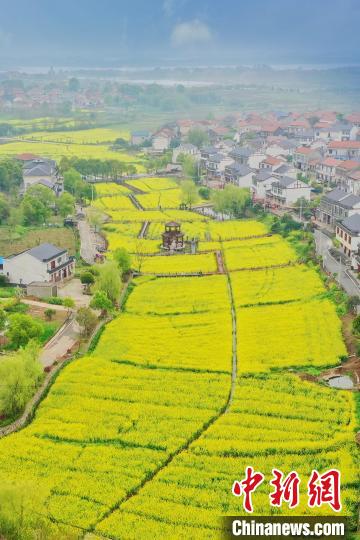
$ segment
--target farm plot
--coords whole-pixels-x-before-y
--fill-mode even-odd
[[[96,356],[82,359],[68,367],[58,378],[49,395],[39,409],[33,423],[23,431],[0,441],[0,474],[1,484],[25,485],[35,493],[43,493],[38,510],[47,513],[52,519],[86,528],[97,522],[114,504],[123,499],[155,470],[165,462],[170,453],[181,446],[221,410],[227,398],[229,379],[227,375],[154,369],[110,362]],[[190,390],[192,394],[191,404],[187,396]]]
[[[332,390],[301,381],[293,375],[276,374],[256,377],[243,377],[239,380],[236,394],[230,411],[219,419],[185,451],[181,453],[149,483],[108,517],[97,525],[97,530],[104,534],[111,534],[117,537],[127,537],[131,529],[131,535],[138,536],[150,529],[153,538],[160,539],[167,531],[177,538],[205,538],[217,539],[221,537],[221,515],[244,515],[241,500],[232,495],[231,489],[234,479],[242,479],[246,467],[250,465],[265,475],[265,482],[253,493],[254,515],[285,514],[296,514],[329,515],[329,506],[310,510],[307,506],[306,483],[313,469],[326,470],[335,467],[343,472],[342,481],[343,515],[352,515],[356,512],[358,472],[357,462],[358,456],[353,444],[353,430],[355,423],[355,412],[351,394]],[[303,479],[300,485],[300,506],[290,511],[286,504],[279,510],[269,506],[269,494],[273,489],[269,484],[274,466],[287,474],[295,469]]]
[[[233,270],[260,267],[260,268],[287,264],[296,260],[296,254],[289,244],[283,240],[280,236],[274,235],[275,236],[239,241],[231,241],[224,243],[225,258],[228,270]]]
[[[102,197],[97,199],[93,202],[93,206],[102,210],[106,212],[109,210],[131,210],[136,208],[129,197],[125,195],[115,195],[111,197]]]
[[[318,274],[313,270],[303,265],[297,265],[283,268],[268,268],[264,270],[237,272],[232,273],[231,279],[236,303],[237,306],[252,305],[264,303],[279,302],[284,302],[302,299],[322,293],[324,291],[324,287]]]
[[[240,308],[237,312],[237,327],[240,338],[238,342],[238,354],[241,359],[240,368],[241,372],[248,372],[265,371],[269,369],[302,366],[326,366],[338,364],[341,356],[346,355],[346,349],[342,339],[341,328],[341,323],[336,313],[334,304],[327,300],[309,300],[280,305],[260,306],[249,308]]]
[[[158,240],[139,239],[135,236],[124,233],[123,235],[119,230],[118,232],[107,232],[106,236],[108,243],[108,248],[111,253],[118,248],[124,248],[132,254],[139,255],[138,259],[135,257],[133,261],[133,265],[136,270],[143,259],[139,254],[145,254],[160,253],[160,244]]]
[[[165,190],[171,189],[178,188],[178,183],[174,179],[165,177],[149,177],[145,178],[130,180],[127,183],[130,185],[147,193],[154,191]]]
[[[91,128],[87,129],[70,131],[51,131],[53,132],[45,131],[41,132],[39,131],[27,134],[21,137],[22,140],[30,140],[48,142],[70,143],[75,144],[97,144],[114,142],[118,138],[122,138],[128,140],[130,139],[130,133],[125,130],[106,128]]]
[[[145,257],[135,263],[134,268],[140,272],[143,273],[165,274],[170,273],[176,274],[196,272],[201,272],[208,273],[217,271],[217,266],[214,253],[205,253],[207,254],[185,255],[164,255]]]
[[[131,193],[130,189],[123,185],[118,184],[114,182],[105,182],[103,183],[96,183],[95,186],[97,196],[100,197],[118,195],[126,194],[127,195]]]
[[[136,222],[151,221],[162,223],[173,220],[182,222],[197,222],[206,221],[205,217],[195,213],[183,210],[174,210],[170,209],[164,210],[147,210],[143,211],[133,208],[133,210],[110,210],[106,212],[109,214],[115,222],[129,222],[131,221]]]
[[[140,317],[141,322],[139,327],[138,309],[135,301],[131,305],[134,312],[126,310],[123,314],[109,324],[107,332],[101,337],[97,349],[97,354],[118,361],[129,361],[149,366],[165,366],[210,371],[227,371],[231,369],[231,319],[228,295],[223,295],[223,288],[214,289],[213,295],[220,295],[218,301],[220,307],[215,311],[204,307],[205,297],[196,293],[197,279],[208,280],[212,277],[188,278],[193,284],[193,289],[188,287],[186,297],[184,292],[181,304],[193,306],[196,297],[205,309],[185,312],[183,307],[178,310],[176,302],[172,313],[166,315],[157,312],[149,301],[149,311]],[[173,282],[178,278],[167,278],[162,281],[163,288],[171,298]],[[196,355],[189,352],[196,348]],[[227,278],[221,276],[225,284]],[[138,293],[137,298],[141,295],[137,288]]]
[[[154,191],[141,195],[136,195],[136,197],[139,202],[145,209],[170,208],[179,208],[181,201],[181,193],[180,189],[167,189],[169,190],[158,191]]]

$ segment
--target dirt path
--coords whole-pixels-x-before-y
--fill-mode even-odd
[[[150,225],[150,221],[147,221],[143,222],[141,229],[138,236],[139,239],[143,239],[146,238],[147,232]]]

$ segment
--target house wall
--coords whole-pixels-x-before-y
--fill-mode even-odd
[[[249,173],[249,174],[239,178],[234,183],[239,187],[244,188],[248,188],[252,186],[252,184],[253,172]]]
[[[46,282],[50,282],[50,275],[47,271],[47,264],[40,261],[27,253],[23,253],[9,259],[4,259],[3,273],[8,277],[10,283],[27,285],[30,283],[35,281]]]
[[[38,183],[41,180],[47,180],[51,182],[55,181],[55,177],[51,176],[44,176],[46,175],[38,176],[25,176],[24,174],[23,178],[25,189],[26,189],[33,185]]]
[[[284,192],[286,199],[286,203],[291,204],[295,203],[298,199],[303,198],[308,201],[310,201],[310,198],[311,190],[308,186],[306,187],[297,187],[292,188],[290,187],[285,189]]]
[[[168,149],[169,147],[170,142],[168,138],[166,137],[154,137],[152,143],[153,148],[156,150],[162,151]]]
[[[336,234],[336,238],[338,239],[345,254],[349,255],[354,252],[357,251],[360,245],[360,236],[356,235],[352,235],[346,230],[341,227],[342,226],[337,225],[335,229]]]

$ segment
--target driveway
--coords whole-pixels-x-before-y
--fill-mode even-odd
[[[68,321],[60,330],[45,346],[42,350],[40,356],[40,361],[44,367],[50,366],[57,360],[64,356],[74,345],[79,339],[79,326],[75,319],[73,314]]]
[[[91,296],[89,295],[85,295],[83,292],[83,286],[79,278],[73,278],[62,285],[58,289],[58,297],[71,297],[74,301],[77,308],[82,307],[86,307],[90,304]]]
[[[80,237],[81,245],[80,250],[80,254],[83,260],[89,264],[93,264],[95,260],[95,256],[97,252],[96,247],[96,238],[94,233],[91,229],[89,224],[87,220],[79,220],[78,224],[78,228]]]

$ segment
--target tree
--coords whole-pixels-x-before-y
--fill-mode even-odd
[[[64,172],[64,189],[70,193],[74,195],[76,194],[76,188],[77,184],[82,182],[83,180],[80,173],[75,169],[74,168],[70,168]]]
[[[52,308],[49,308],[45,310],[44,313],[45,316],[48,321],[51,321],[54,315],[56,315],[56,310]]]
[[[358,335],[360,334],[360,315],[358,315],[353,321],[352,328],[353,326],[353,332]]]
[[[84,288],[86,292],[89,292],[90,288],[90,284],[91,285],[95,283],[95,278],[93,274],[89,271],[86,271],[81,274],[80,279],[81,283],[85,286]]]
[[[0,161],[0,190],[5,192],[9,192],[15,189],[19,188],[23,181],[23,173],[21,163],[13,159],[8,158]]]
[[[112,309],[113,305],[112,301],[110,300],[105,292],[100,290],[95,293],[95,294],[90,303],[90,307],[94,309],[100,309],[101,311],[101,316],[106,318],[108,311]]]
[[[6,322],[7,318],[6,312],[2,309],[0,309],[0,330],[3,330],[5,327]]]
[[[73,214],[75,207],[75,199],[70,193],[64,192],[58,198],[56,202],[56,205],[61,216],[65,218],[67,216],[71,214]]]
[[[136,270],[140,273],[143,265],[143,263],[146,257],[146,251],[143,239],[138,239],[136,242],[135,250],[134,254],[136,263],[135,266],[136,266]]]
[[[213,191],[211,198],[215,212],[216,212],[238,218],[243,217],[246,209],[251,203],[251,197],[248,189],[240,188],[232,185],[228,185],[222,190]]]
[[[47,187],[40,184],[36,184],[28,188],[26,192],[25,199],[27,196],[35,198],[41,202],[45,207],[49,209],[54,207],[55,201],[55,195],[53,190]]]
[[[120,270],[122,275],[124,275],[128,273],[131,269],[131,257],[128,251],[124,248],[117,248],[113,253],[113,258],[116,262]]]
[[[102,265],[99,271],[99,275],[96,282],[96,290],[104,292],[110,300],[114,303],[118,301],[120,293],[122,287],[119,269],[115,261],[108,261]]]
[[[80,88],[80,84],[79,80],[75,77],[71,77],[68,82],[68,88],[70,92],[78,92]]]
[[[184,176],[190,178],[198,183],[200,180],[199,167],[198,163],[192,156],[184,154],[180,154],[177,159],[177,162],[181,164]]]
[[[23,220],[25,225],[41,225],[46,222],[50,215],[50,210],[38,199],[29,195],[25,195],[22,201],[21,205],[21,209]]]
[[[38,339],[43,333],[43,326],[38,322],[28,315],[20,313],[15,313],[9,316],[9,327],[6,333],[10,340],[14,348],[18,348],[25,345],[32,339]]]
[[[187,206],[187,207],[191,208],[194,203],[198,200],[198,192],[197,188],[195,184],[192,180],[184,180],[181,184],[180,186],[181,190],[181,202]]]
[[[67,297],[63,298],[63,303],[62,301],[63,306],[68,308],[71,309],[75,307],[75,301],[70,297]]]
[[[88,221],[93,228],[97,231],[101,228],[100,227],[104,220],[102,212],[98,208],[94,207],[90,206],[87,211],[87,215]]]
[[[38,359],[39,351],[39,347],[35,342],[30,342],[27,346],[16,353],[3,358],[0,364],[0,378],[1,382],[0,391],[0,410],[10,417],[21,412],[39,384],[43,375],[42,367]]]
[[[202,199],[209,200],[211,195],[211,191],[210,188],[206,187],[207,186],[203,186],[198,190],[199,195]]]
[[[209,140],[208,136],[206,132],[198,128],[194,128],[194,129],[189,130],[187,137],[187,141],[192,144],[198,147],[199,148],[209,142]]]
[[[81,333],[85,336],[89,336],[95,328],[97,324],[97,317],[95,313],[91,309],[87,307],[83,307],[78,310],[76,317],[76,320],[81,328],[82,328]]]
[[[0,194],[0,223],[1,225],[7,222],[8,219],[10,215],[10,205],[6,198],[5,198],[3,194]]]

